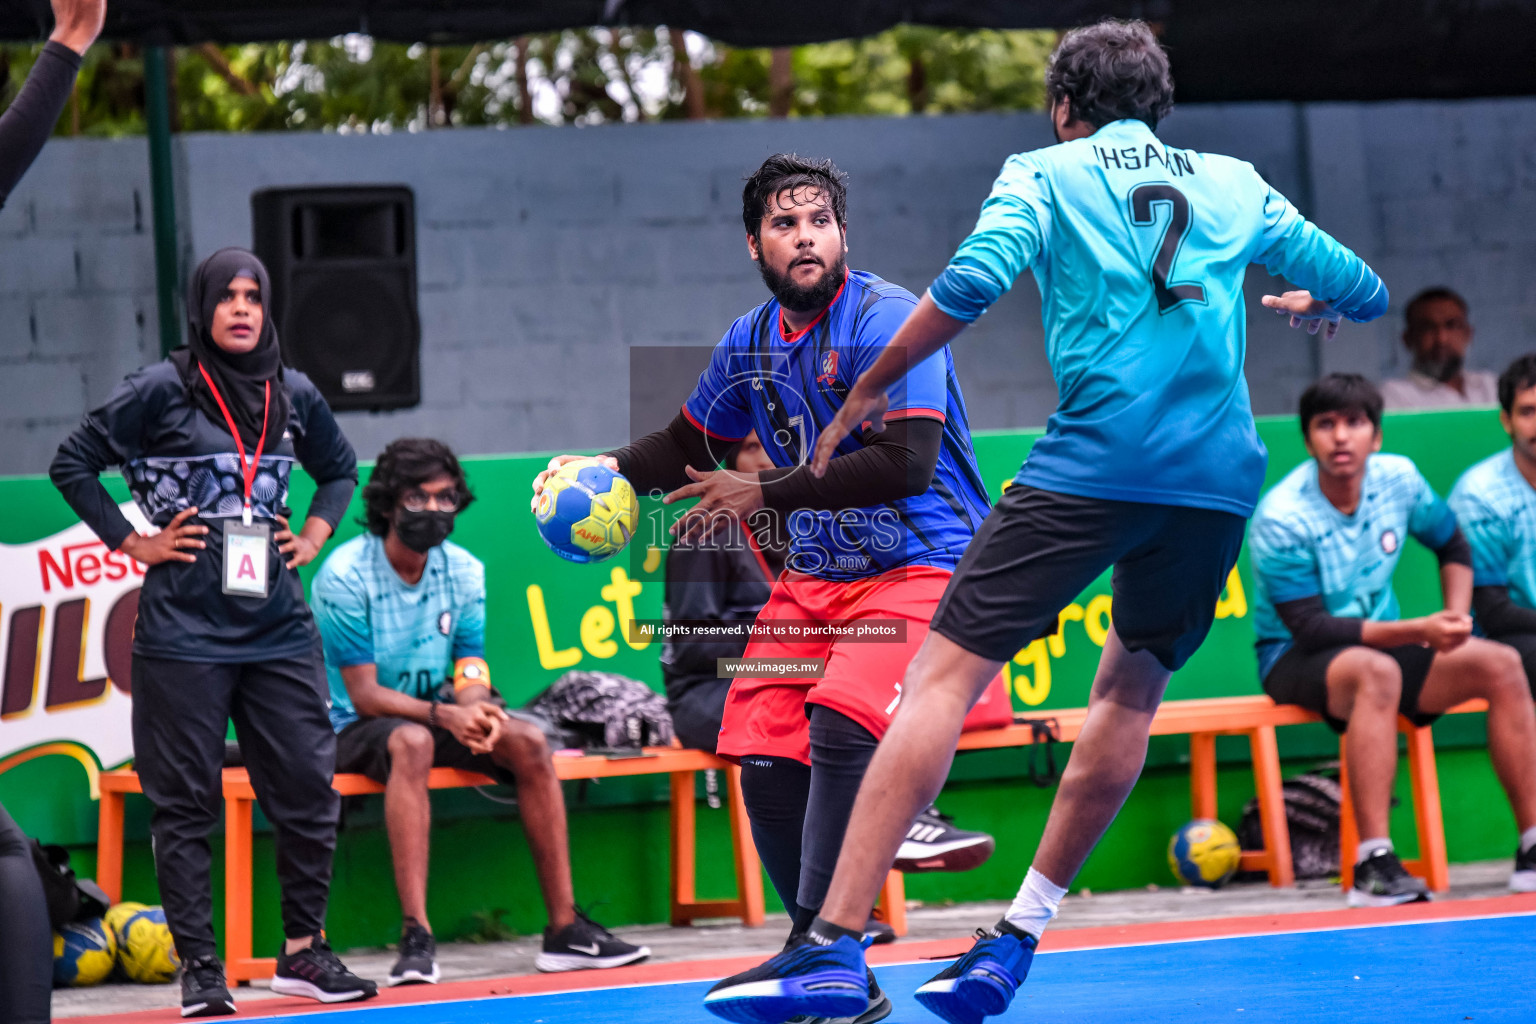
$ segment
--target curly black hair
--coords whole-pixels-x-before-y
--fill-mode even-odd
[[[829,159],[814,160],[802,158],[797,155],[780,153],[770,157],[746,180],[743,192],[743,221],[748,235],[759,239],[762,219],[769,211],[769,203],[783,191],[806,189],[821,193],[828,201],[839,227],[846,228],[846,175]]]
[[[1153,129],[1173,108],[1174,89],[1168,57],[1145,22],[1108,19],[1067,32],[1049,60],[1045,80],[1047,94],[1052,106],[1065,98],[1073,119],[1085,121],[1096,129],[1115,120],[1138,119]]]
[[[391,442],[378,457],[363,491],[365,514],[361,521],[371,533],[382,537],[388,534],[395,508],[402,494],[440,475],[453,477],[460,499],[458,508],[461,513],[475,500],[460,462],[448,446],[437,440],[420,438],[403,438]]]

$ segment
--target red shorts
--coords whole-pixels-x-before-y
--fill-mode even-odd
[[[791,621],[856,623],[865,620],[904,621],[906,637],[900,642],[877,642],[840,639],[791,642],[781,639],[752,639],[742,657],[826,659],[822,678],[736,678],[729,689],[718,745],[719,755],[735,760],[748,755],[785,756],[810,764],[808,704],[828,706],[856,721],[881,739],[898,707],[906,668],[928,634],[929,625],[952,572],[932,567],[906,567],[876,577],[849,582],[832,582],[791,571],[780,576],[756,622]],[[1013,706],[1001,674],[990,685],[967,717],[964,729],[993,728],[1011,723]]]

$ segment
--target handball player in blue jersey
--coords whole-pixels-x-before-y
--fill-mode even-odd
[[[822,910],[800,943],[711,993],[706,1006],[728,1019],[775,1024],[797,1014],[840,1016],[864,1004],[864,961],[857,934],[913,813],[935,795],[947,775],[965,712],[1002,665],[1028,643],[1056,629],[1058,611],[1113,565],[1113,621],[1090,696],[1089,710],[1030,870],[1012,907],[963,958],[918,989],[918,1001],[955,1024],[973,1024],[1008,1007],[1060,898],[1118,811],[1143,767],[1150,724],[1169,677],[1204,641],[1262,483],[1267,455],[1255,432],[1244,376],[1245,316],[1241,290],[1247,266],[1255,262],[1307,289],[1263,300],[1298,326],[1332,335],[1341,318],[1369,321],[1387,309],[1387,288],[1360,259],[1306,220],[1246,162],[1167,146],[1153,132],[1171,108],[1173,91],[1167,58],[1144,23],[1108,21],[1067,33],[1049,63],[1047,89],[1058,145],[1009,157],[970,234],[874,366],[860,376],[818,444],[812,472],[864,422],[879,430],[889,391],[908,365],[922,365],[1031,269],[1042,292],[1046,350],[1060,395],[1057,412],[959,564],[904,683],[903,706],[872,761],[849,825],[861,843],[845,847]]]
[[[853,380],[874,366],[918,302],[912,294],[867,272],[847,269],[844,177],[832,163],[777,154],[748,178],[742,199],[747,248],[774,297],[737,320],[723,336],[682,410],[668,427],[602,457],[642,491],[669,491],[665,501],[699,500],[675,527],[679,543],[691,542],[765,508],[782,517],[791,542],[784,571],[775,582],[743,657],[824,661],[821,678],[735,678],[727,698],[717,751],[741,764],[744,796],[759,854],[799,933],[821,905],[864,769],[901,703],[905,667],[925,635],[944,588],[991,503],[974,460],[964,403],[949,352],[941,346],[891,379],[883,423],[845,432],[819,478],[804,469],[815,437],[837,416]],[[729,447],[755,431],[773,468],[749,473],[716,469]],[[995,666],[970,725],[1002,725],[1012,718],[1008,696]],[[889,1000],[862,987],[856,1015],[868,1023],[890,1013]],[[838,624],[856,635],[827,633]],[[548,469],[533,482],[537,496]],[[551,470],[575,456],[559,456]]]

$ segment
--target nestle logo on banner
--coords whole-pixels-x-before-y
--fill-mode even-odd
[[[96,540],[63,546],[57,556],[45,548],[38,550],[39,568],[43,590],[50,593],[55,582],[64,589],[125,580],[130,573],[142,579],[146,568],[121,552],[107,550],[104,542]]]

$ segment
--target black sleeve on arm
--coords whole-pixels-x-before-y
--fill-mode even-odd
[[[624,447],[605,453],[618,461],[620,471],[641,495],[657,490],[672,491],[690,482],[685,470],[690,465],[702,472],[714,470],[732,442],[711,438],[680,411],[667,427],[638,439]]]
[[[311,387],[307,400],[300,407],[304,412],[304,431],[294,440],[295,453],[303,467],[317,484],[307,515],[322,519],[334,530],[347,509],[358,481],[357,461],[355,451],[340,429],[330,409],[319,392]]]
[[[110,429],[102,422],[101,415],[111,405],[88,415],[61,445],[49,469],[50,479],[74,512],[112,550],[117,550],[134,529],[100,481],[100,474],[111,466],[120,464],[125,460],[110,442]]]
[[[1509,595],[1507,585],[1493,586],[1476,586],[1473,590],[1473,608],[1480,626],[1489,638],[1494,639],[1515,634],[1536,634],[1536,611],[1516,604]]]
[[[1298,650],[1304,653],[1311,653],[1333,647],[1362,644],[1363,619],[1338,617],[1328,613],[1320,595],[1276,604],[1275,610],[1292,636]]]
[[[50,41],[44,47],[16,98],[0,118],[0,206],[3,206],[11,191],[40,152],[65,106],[81,63],[81,56],[62,44]]]
[[[920,495],[931,486],[942,443],[944,422],[930,417],[912,417],[887,423],[884,432],[864,431],[862,450],[830,459],[825,476],[819,480],[799,466],[775,468],[761,473],[765,506],[786,515],[798,509],[831,510],[866,507]]]
[[[1471,567],[1472,562],[1471,546],[1458,526],[1443,545],[1434,550],[1440,566],[1455,564]]]

